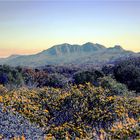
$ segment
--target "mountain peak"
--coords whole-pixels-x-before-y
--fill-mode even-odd
[[[115,49],[119,50],[123,50],[123,48],[119,45],[115,45],[114,48]]]
[[[82,45],[93,45],[95,44],[91,42],[87,42]]]
[[[113,47],[108,48],[108,50],[115,52],[121,52],[125,50],[119,45],[116,45]]]
[[[89,52],[93,51],[97,51],[105,49],[106,48],[102,45],[96,43],[96,44],[89,42],[86,43],[82,45],[84,51]]]
[[[62,44],[55,45],[52,47],[63,47],[61,46],[65,47],[70,46],[72,45],[68,43],[64,43]]]

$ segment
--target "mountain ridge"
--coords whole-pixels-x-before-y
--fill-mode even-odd
[[[99,64],[104,63],[123,57],[131,55],[138,55],[138,53],[135,53],[131,51],[128,51],[124,49],[119,45],[115,45],[114,47],[107,48],[104,46],[100,44],[88,42],[82,45],[63,43],[64,44],[55,45],[50,48],[47,49],[36,54],[28,55],[12,55],[7,58],[0,59],[0,64],[5,64],[13,66],[29,66],[34,67],[46,65],[51,64],[51,65],[58,64],[82,64],[86,63]]]

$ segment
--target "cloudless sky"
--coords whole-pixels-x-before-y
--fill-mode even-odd
[[[54,45],[59,44],[65,43],[76,44],[82,44],[86,42],[90,42],[97,43],[104,45],[107,47],[112,47],[115,45],[121,45],[124,49],[140,52],[140,1],[128,0],[121,0],[117,1],[113,0],[97,0],[99,1],[93,0],[51,0],[41,1],[15,0],[17,1],[9,0],[0,0],[0,57],[4,57],[8,56],[12,54],[32,54],[46,49]]]

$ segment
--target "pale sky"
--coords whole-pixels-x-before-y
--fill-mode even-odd
[[[112,47],[115,45],[121,45],[125,49],[140,52],[140,1],[128,0],[130,1],[124,0],[114,1],[108,0],[89,0],[57,0],[35,1],[23,1],[25,0],[15,1],[11,0],[7,1],[1,0],[0,3],[0,57],[6,57],[12,54],[31,54],[36,53],[40,51],[45,50],[50,47],[57,44],[67,43],[74,44],[82,44],[88,42],[98,43],[106,46],[107,47]]]

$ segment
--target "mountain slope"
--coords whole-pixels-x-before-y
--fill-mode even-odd
[[[124,50],[121,46],[117,45],[111,48],[106,48],[105,46],[98,44],[94,44],[89,42],[82,45],[71,45],[66,43],[58,45],[56,45],[52,47],[37,54],[33,55],[15,55],[4,59],[0,59],[0,64],[7,64],[13,66],[27,66],[34,67],[46,65],[59,64],[83,64],[85,63],[99,65],[99,64],[103,64],[110,61],[114,61],[114,60],[122,57],[126,57],[139,55],[133,52]]]

